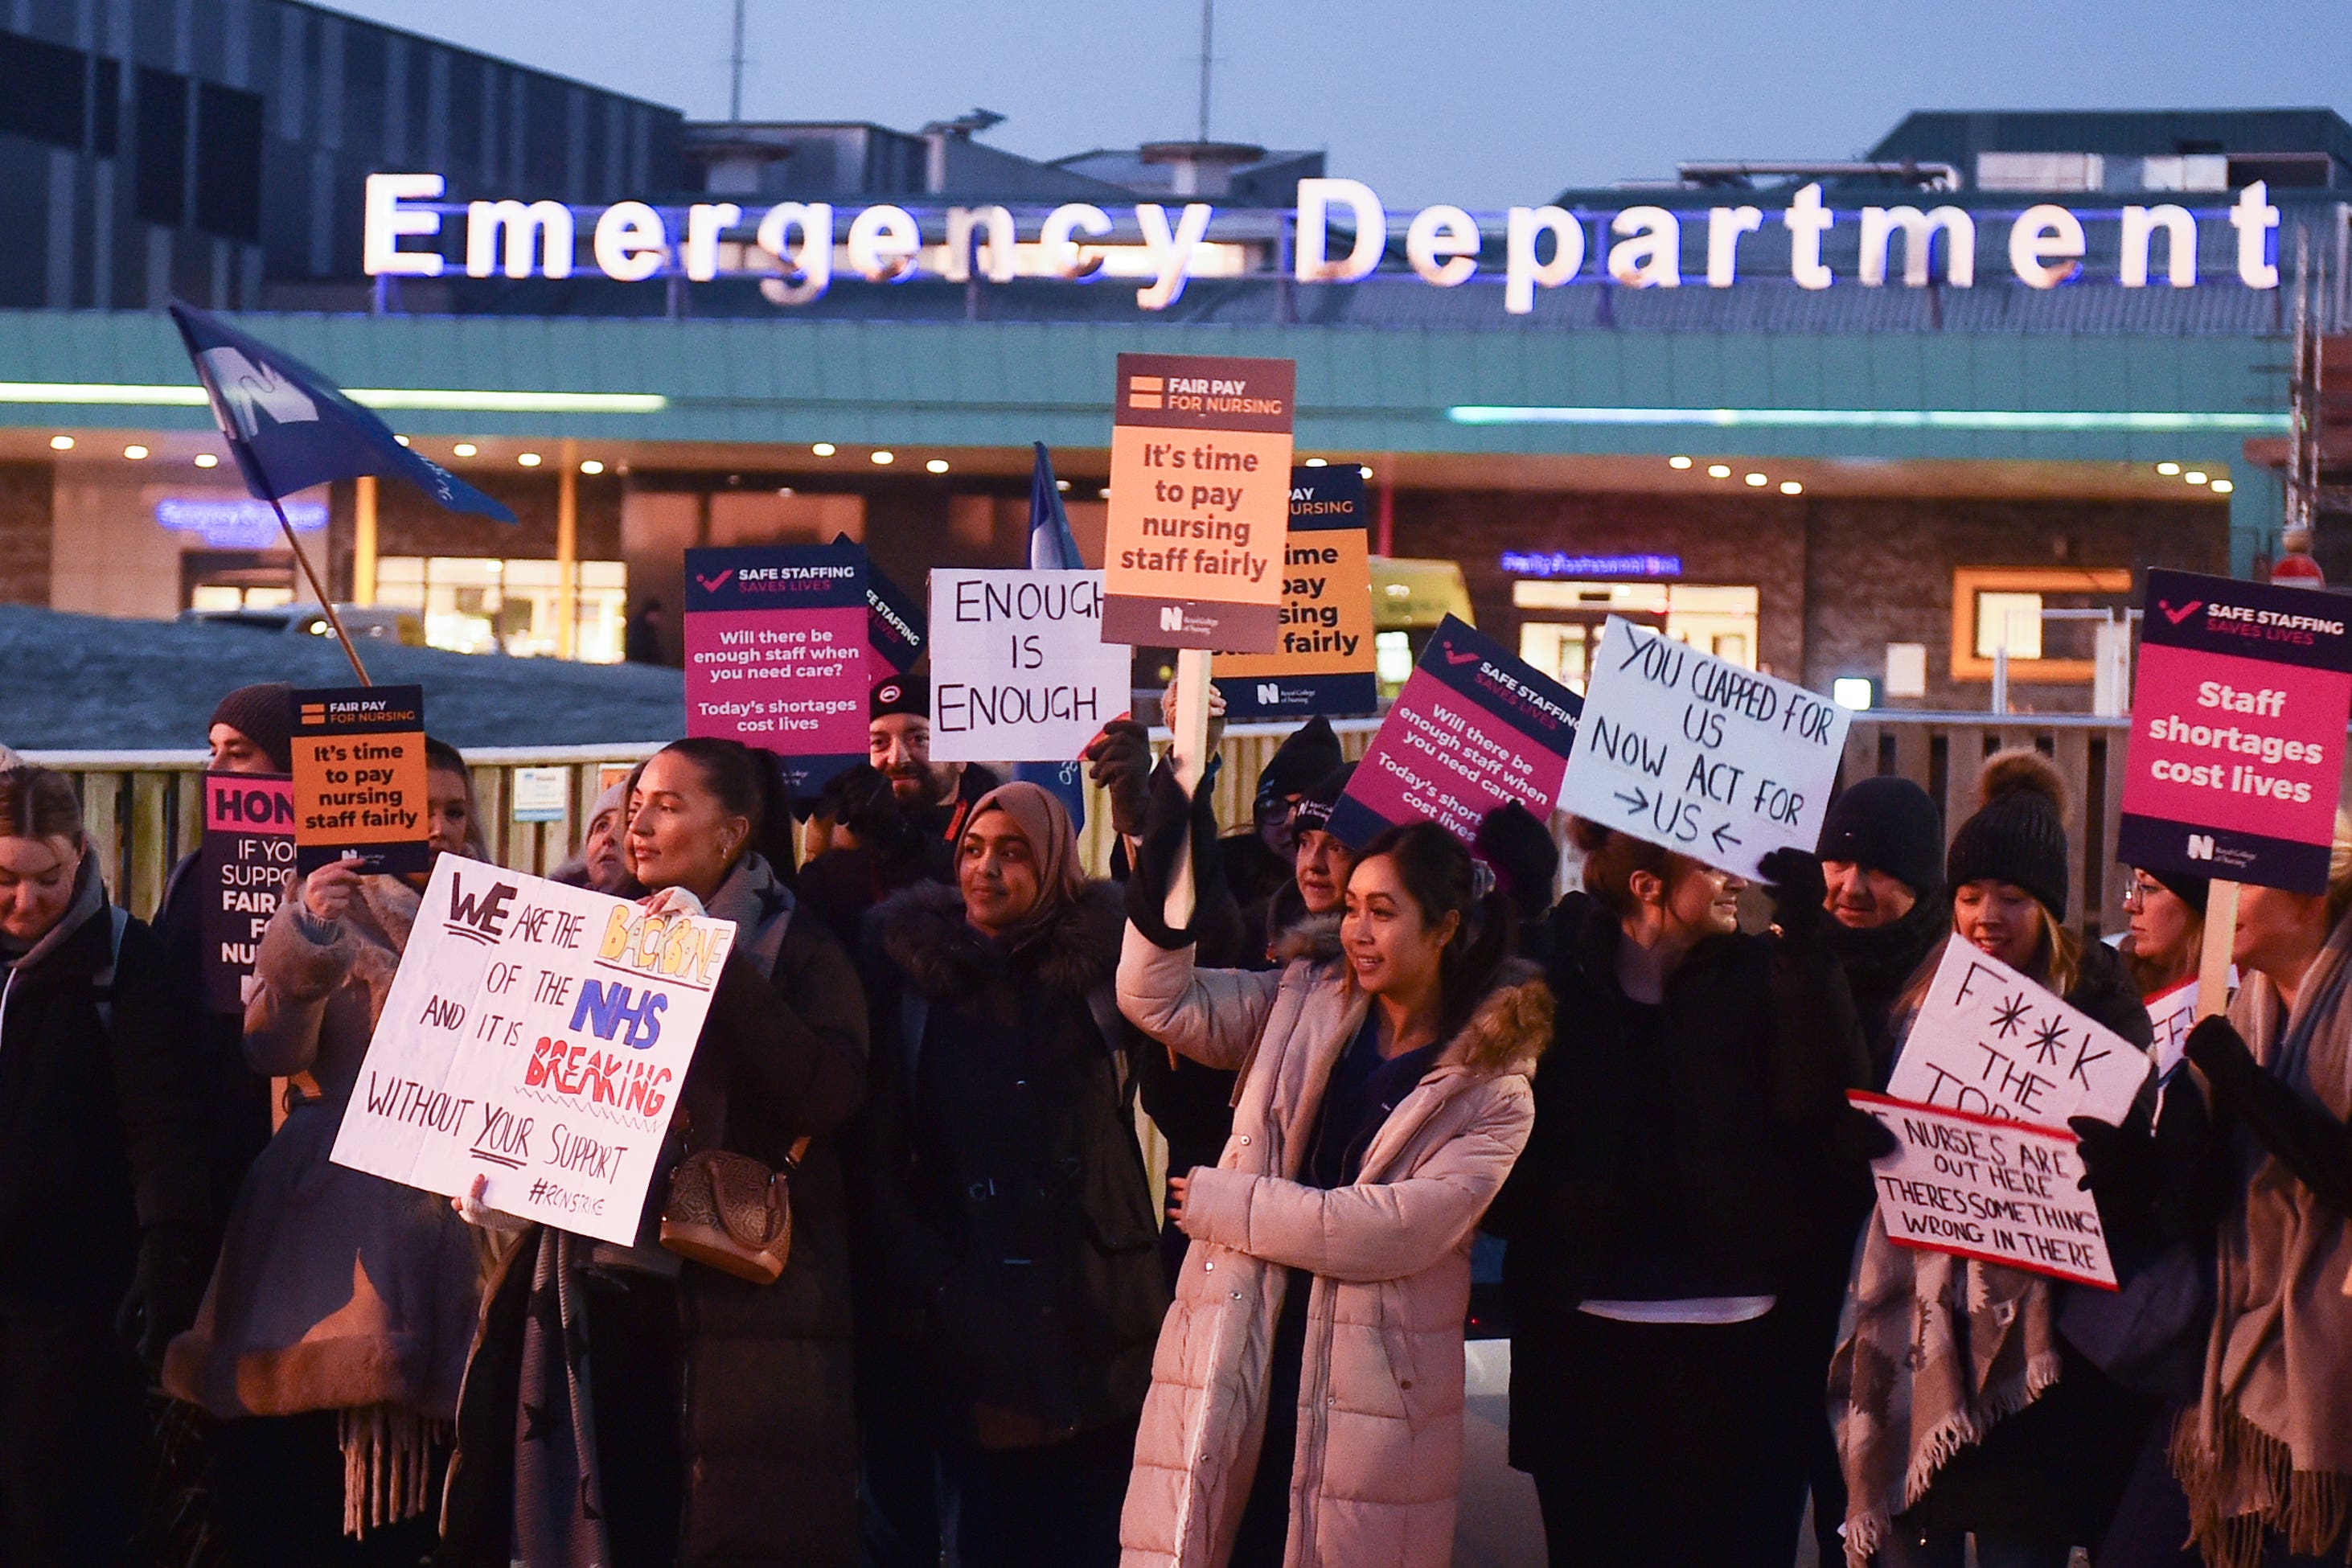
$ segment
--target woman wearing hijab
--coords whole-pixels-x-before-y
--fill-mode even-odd
[[[870,921],[867,987],[874,1037],[868,1104],[860,1120],[855,1184],[869,1563],[936,1565],[941,1554],[940,1490],[953,1502],[955,1557],[967,1568],[1094,1568],[1118,1560],[1118,1516],[1167,1292],[1155,1250],[1158,1226],[1131,1110],[1130,1035],[1112,994],[1122,916],[1118,889],[1084,879],[1068,813],[1045,789],[1014,782],[977,801],[959,841],[956,886],[916,885],[879,905]]]

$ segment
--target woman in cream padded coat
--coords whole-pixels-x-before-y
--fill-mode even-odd
[[[1475,896],[1469,855],[1446,831],[1424,822],[1382,834],[1354,869],[1343,921],[1300,927],[1279,972],[1194,972],[1190,947],[1163,951],[1130,925],[1117,982],[1122,1012],[1153,1038],[1209,1066],[1242,1070],[1234,1130],[1219,1164],[1172,1179],[1179,1225],[1192,1240],[1159,1343],[1122,1522],[1124,1568],[1443,1568],[1452,1558],[1464,1398],[1464,1333],[1472,1231],[1522,1148],[1532,1124],[1531,1070],[1551,1031],[1551,997],[1533,968],[1507,959],[1510,914],[1499,898]]]

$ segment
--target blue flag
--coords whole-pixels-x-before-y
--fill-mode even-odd
[[[1028,556],[1030,570],[1081,569],[1085,566],[1070,528],[1046,447],[1034,443]],[[1086,806],[1085,764],[1074,760],[1062,763],[1029,763],[1013,764],[1014,779],[1039,784],[1062,800],[1076,824],[1084,825]]]
[[[169,306],[238,468],[253,496],[272,501],[321,483],[368,474],[405,479],[446,510],[478,514],[510,523],[518,521],[512,510],[402,444],[377,415],[353,402],[318,372],[202,310],[176,301]]]

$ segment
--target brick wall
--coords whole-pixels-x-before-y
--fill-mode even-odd
[[[51,599],[51,569],[54,534],[54,482],[52,466],[46,463],[0,463],[0,603],[48,605]]]
[[[1528,614],[1511,605],[1512,578],[1499,564],[1505,551],[1678,554],[1684,583],[1753,585],[1759,589],[1758,657],[1775,672],[1823,690],[1840,674],[1884,679],[1887,643],[1919,642],[1927,646],[1927,696],[1904,705],[1935,709],[1981,709],[1990,697],[1986,681],[1953,682],[1949,653],[1954,569],[1964,566],[2177,568],[2228,572],[2228,508],[2216,502],[2120,503],[1959,499],[1893,500],[1486,492],[1400,492],[1395,500],[1395,553],[1459,561],[1482,628],[1514,648]],[[2015,701],[2045,710],[2087,710],[2090,688],[2018,684]],[[2053,629],[2053,655],[2088,651],[2087,629]]]

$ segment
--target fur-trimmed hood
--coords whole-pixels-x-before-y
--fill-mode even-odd
[[[1519,959],[1507,959],[1498,970],[1494,983],[1443,1054],[1440,1067],[1456,1067],[1476,1077],[1488,1078],[1514,1074],[1532,1079],[1539,1058],[1552,1042],[1555,1015],[1554,997],[1538,967]]]
[[[1124,918],[1123,889],[1110,881],[1089,881],[1077,897],[1010,950],[972,928],[965,920],[963,899],[956,888],[926,880],[896,894],[877,908],[872,917],[882,953],[924,994],[935,1000],[972,991],[1013,959],[1028,964],[1038,982],[1077,997],[1112,983],[1118,964]]]
[[[1486,993],[1440,1058],[1439,1068],[1458,1067],[1479,1078],[1515,1073],[1532,1078],[1537,1061],[1552,1040],[1555,1000],[1539,967],[1522,959],[1505,959]],[[1301,961],[1327,968],[1331,981],[1352,991],[1353,974],[1341,961],[1340,916],[1337,912],[1304,917],[1287,928],[1274,948],[1275,958],[1286,963]]]

